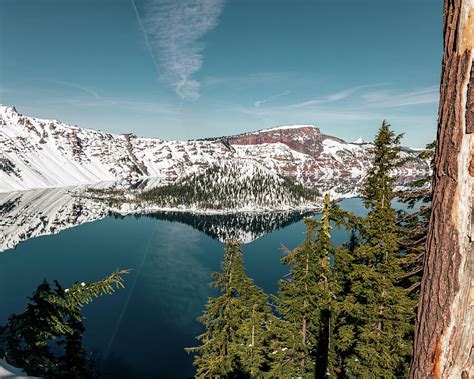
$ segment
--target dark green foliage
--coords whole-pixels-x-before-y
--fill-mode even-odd
[[[404,288],[398,285],[402,274],[400,250],[400,237],[396,211],[392,207],[394,180],[393,171],[403,163],[399,158],[399,143],[402,136],[394,134],[390,129],[390,125],[384,121],[374,141],[374,166],[369,170],[363,191],[364,203],[370,211],[359,227],[358,244],[352,247],[353,253],[351,257],[343,256],[350,264],[350,270],[341,284],[347,288],[341,300],[338,320],[336,346],[341,363],[342,376],[353,378],[394,378],[404,375],[411,349],[410,334],[414,303],[409,298]]]
[[[94,300],[94,299],[104,295],[110,295],[114,293],[116,289],[124,288],[124,281],[123,276],[129,273],[131,270],[117,270],[105,279],[97,282],[88,284],[84,283],[76,283],[69,288],[64,290],[64,296],[51,296],[49,301],[60,306],[78,311],[82,308],[84,304],[88,304]]]
[[[38,286],[30,300],[25,311],[21,314],[14,314],[10,316],[6,325],[0,327],[0,350],[10,364],[23,369],[30,375],[58,378],[89,378],[95,376],[95,369],[82,345],[82,336],[84,329],[80,312],[82,305],[101,295],[112,293],[116,288],[123,287],[123,281],[122,276],[129,271],[118,271],[101,281],[89,284],[81,283],[76,283],[69,289],[62,288],[60,284],[55,282],[53,288],[46,280]]]
[[[223,377],[256,377],[265,367],[269,335],[273,316],[267,302],[267,297],[244,272],[244,266],[240,244],[236,242],[228,242],[221,271],[212,275],[215,281],[211,284],[219,290],[220,295],[209,299],[204,314],[198,319],[205,327],[205,332],[196,338],[202,343],[199,347],[185,349],[196,353],[195,364],[197,371],[196,377],[200,378]]]
[[[109,188],[87,188],[84,195],[85,196],[93,200],[98,200],[106,203],[110,207],[119,207],[124,201],[126,195],[126,191],[122,189],[118,189],[113,187]]]
[[[398,224],[400,228],[400,236],[401,240],[400,249],[404,256],[402,261],[403,267],[405,273],[402,279],[402,283],[409,291],[415,299],[418,295],[418,292],[421,281],[426,240],[431,213],[432,190],[430,184],[432,179],[431,175],[427,175],[418,179],[411,183],[408,190],[397,194],[401,201],[407,204],[410,209],[419,208],[410,212],[400,210],[398,213]],[[427,145],[425,150],[418,155],[418,159],[430,160],[433,166],[434,146],[434,142]]]
[[[100,197],[101,198],[104,196],[119,196],[124,195],[125,191],[122,189],[118,189],[113,187],[107,188],[92,188],[92,187],[86,189],[86,193],[90,195],[96,195]]]
[[[253,171],[252,175],[247,175],[245,165],[239,162],[235,165],[228,163],[212,166],[202,173],[188,176],[176,184],[162,186],[137,194],[137,201],[148,202],[161,207],[183,207],[187,208],[192,207],[204,209],[235,209],[250,206],[274,209],[282,205],[299,206],[318,201],[318,193],[299,184],[277,175],[270,174],[260,167],[250,167]]]
[[[33,375],[52,376],[60,371],[61,361],[50,350],[49,342],[62,336],[71,334],[72,330],[68,324],[70,318],[78,317],[76,313],[51,303],[50,299],[54,296],[63,296],[64,290],[58,285],[53,289],[45,280],[36,290],[31,298],[26,310],[23,314],[10,316],[7,325],[1,328],[1,339],[3,343],[2,349],[8,362],[18,367],[25,369],[28,374]]]
[[[71,330],[72,331],[65,336],[64,340],[59,341],[58,344],[63,347],[64,351],[64,363],[63,361],[64,370],[67,374],[67,376],[77,378],[85,378],[93,376],[96,376],[95,367],[89,358],[89,354],[82,346],[82,336],[85,331],[82,321],[83,320],[76,317],[69,317],[67,323]]]
[[[373,165],[368,171],[366,179],[361,193],[365,206],[370,209],[378,209],[390,213],[396,212],[391,208],[390,203],[394,196],[394,184],[396,179],[393,175],[394,170],[407,162],[399,157],[401,151],[400,142],[403,135],[396,135],[390,128],[390,124],[384,121],[377,134],[374,141],[374,147],[371,152],[373,156]]]
[[[209,300],[206,312],[202,320],[208,331],[199,337],[203,342],[196,363],[208,371],[198,371],[198,376],[232,377],[253,376],[317,378],[329,377],[352,378],[397,378],[406,376],[411,347],[411,337],[416,295],[410,294],[408,279],[413,281],[408,268],[416,267],[422,246],[418,239],[425,237],[429,214],[429,206],[413,214],[397,213],[391,204],[394,198],[395,170],[407,161],[400,159],[400,135],[395,135],[384,121],[375,139],[373,151],[374,163],[368,173],[362,193],[364,202],[369,211],[367,216],[362,218],[341,210],[326,195],[321,221],[306,220],[306,237],[303,243],[284,257],[282,261],[289,266],[289,273],[280,283],[280,290],[275,300],[275,316],[265,311],[262,316],[249,324],[252,304],[237,303],[232,296],[226,296],[224,276],[217,276],[222,295],[218,298]],[[240,325],[247,325],[245,329],[248,335],[249,326],[255,324],[261,325],[264,337],[260,353],[252,357],[254,372],[244,368],[243,359],[238,346]],[[411,194],[399,196],[410,205],[420,201],[429,203],[431,194],[426,186],[428,178],[422,178],[413,184],[415,189]],[[337,249],[331,244],[331,225],[346,227],[351,233],[349,241]],[[230,273],[228,262],[231,257],[227,256],[222,271]],[[429,152],[423,152],[417,159],[427,159]],[[247,322],[242,322],[242,314],[247,314]],[[226,304],[234,304],[221,313]]]
[[[305,223],[307,227],[306,238],[300,246],[290,252],[281,261],[289,266],[289,277],[280,281],[280,290],[276,300],[278,313],[281,317],[277,325],[277,331],[272,342],[271,372],[274,377],[314,377],[316,372],[325,374],[330,364],[328,360],[330,332],[331,306],[333,297],[331,288],[332,272],[329,259],[333,251],[330,233],[330,221],[332,217],[329,195],[326,195],[321,221],[306,219]]]

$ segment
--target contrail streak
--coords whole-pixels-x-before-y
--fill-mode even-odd
[[[154,56],[152,48],[150,43],[148,37],[137,8],[135,2],[135,0],[131,0],[132,4],[137,20],[144,35],[145,41],[154,65],[157,71],[159,76],[161,77],[161,71],[157,62]]]
[[[105,351],[104,358],[108,356],[113,345],[115,338],[124,315],[127,309],[136,285],[138,278],[139,277],[147,256],[149,252],[151,242],[159,224],[157,221],[154,227],[147,244],[144,255],[141,262],[129,292],[123,308],[119,316],[110,340]]]

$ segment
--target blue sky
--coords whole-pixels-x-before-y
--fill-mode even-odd
[[[224,135],[288,124],[315,124],[325,133],[351,140],[361,137],[371,139],[383,119],[388,119],[396,131],[406,133],[404,144],[419,147],[434,139],[436,130],[438,91],[442,53],[442,0],[191,0],[187,1],[129,0],[0,0],[0,103],[16,106],[23,113],[39,117],[54,118],[80,126],[118,133],[127,132],[168,139],[182,139]]]

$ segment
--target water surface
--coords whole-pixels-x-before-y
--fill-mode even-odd
[[[64,230],[57,234],[30,239],[0,255],[0,324],[5,322],[9,314],[23,312],[27,298],[44,278],[51,281],[56,279],[66,287],[75,281],[93,282],[118,269],[131,268],[132,272],[126,278],[126,287],[109,296],[98,299],[84,308],[85,326],[84,345],[99,359],[103,376],[113,378],[185,378],[193,375],[192,358],[183,349],[197,344],[194,337],[203,331],[196,319],[202,312],[208,297],[216,294],[209,284],[211,272],[218,270],[223,256],[224,245],[204,232],[181,222],[165,220],[161,217],[110,217]],[[304,238],[304,220],[292,219],[290,226],[286,221],[281,229],[271,231],[243,247],[247,273],[268,293],[276,293],[278,281],[287,271],[280,263],[283,246],[294,249]],[[366,212],[359,199],[348,199],[341,202],[342,207],[360,214]],[[333,241],[338,245],[348,238],[343,230],[334,230]],[[194,226],[203,224],[194,222]]]

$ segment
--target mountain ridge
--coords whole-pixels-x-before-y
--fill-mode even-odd
[[[359,145],[346,142],[342,139],[324,134],[315,125],[299,125],[281,126],[263,130],[209,139],[181,141],[141,137],[128,133],[119,135],[63,123],[59,121],[25,116],[12,107],[2,105],[0,112],[0,192],[89,184],[104,181],[133,181],[145,178],[154,178],[161,184],[171,184],[190,174],[199,172],[223,159],[251,159],[273,172],[311,188],[325,191],[334,187],[345,189],[358,187],[370,163],[369,145]],[[407,181],[430,170],[428,163],[420,160],[411,163],[400,169],[399,176]],[[403,153],[410,155],[410,150]]]

